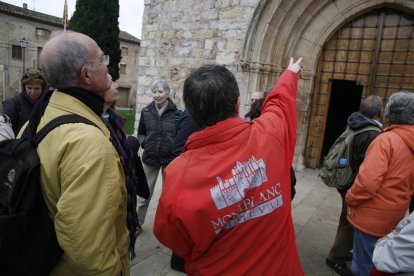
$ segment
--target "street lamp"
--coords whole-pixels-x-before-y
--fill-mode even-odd
[[[28,45],[28,41],[27,41],[24,36],[23,38],[19,40],[22,51],[22,57],[23,71],[23,75],[25,72],[25,49],[26,49]]]

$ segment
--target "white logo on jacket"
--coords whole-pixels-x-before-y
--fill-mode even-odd
[[[232,205],[242,200],[245,196],[245,189],[249,190],[250,189],[261,186],[267,180],[266,171],[266,166],[263,159],[257,160],[253,155],[249,160],[243,163],[237,161],[235,166],[232,170],[233,177],[223,182],[219,175],[217,177],[218,185],[210,189],[211,195],[218,210],[219,210]]]
[[[231,206],[237,203],[230,212],[211,221],[215,233],[218,234],[224,229],[230,229],[238,224],[243,223],[251,219],[260,217],[271,213],[275,210],[283,205],[281,186],[280,181],[270,187],[266,187],[246,198],[246,192],[253,188],[259,187],[268,180],[266,174],[266,166],[263,159],[257,160],[253,155],[249,160],[244,163],[237,161],[235,166],[232,170],[233,177],[223,182],[219,175],[217,178],[219,184],[210,189],[211,196],[218,210]]]

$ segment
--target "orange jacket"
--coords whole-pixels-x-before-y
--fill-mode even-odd
[[[363,232],[372,236],[381,237],[392,231],[398,223],[405,215],[407,211],[410,199],[414,192],[414,125],[393,125],[375,138],[368,148],[365,159],[361,166],[355,181],[352,186],[347,192],[346,199],[348,206],[348,220],[354,227]]]
[[[291,214],[290,192],[290,169],[293,157],[296,135],[296,106],[297,74],[287,70],[281,77],[277,85],[267,97],[262,110],[262,115],[251,124],[239,117],[230,118],[191,135],[182,154],[171,162],[165,170],[165,182],[155,218],[154,233],[160,242],[170,248],[178,255],[184,257],[188,275],[303,275],[295,243],[295,236]]]

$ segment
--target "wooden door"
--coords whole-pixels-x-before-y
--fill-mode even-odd
[[[371,95],[377,95],[384,99],[384,105],[392,93],[400,91],[414,91],[414,15],[388,8],[383,8],[371,11],[356,18],[347,23],[336,32],[324,46],[318,63],[317,74],[312,99],[311,115],[305,153],[305,165],[314,168],[319,167],[323,159],[322,153],[326,128],[332,86],[332,82],[336,80],[352,81],[357,85],[362,87],[362,98]],[[361,101],[353,97],[352,101]],[[350,91],[344,91],[341,93],[350,93]],[[344,104],[356,104],[354,102]]]

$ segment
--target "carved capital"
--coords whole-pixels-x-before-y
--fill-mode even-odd
[[[240,61],[240,65],[243,71],[246,72],[252,72],[256,73],[269,74],[280,73],[282,70],[282,68],[276,65],[257,62],[247,61]]]

